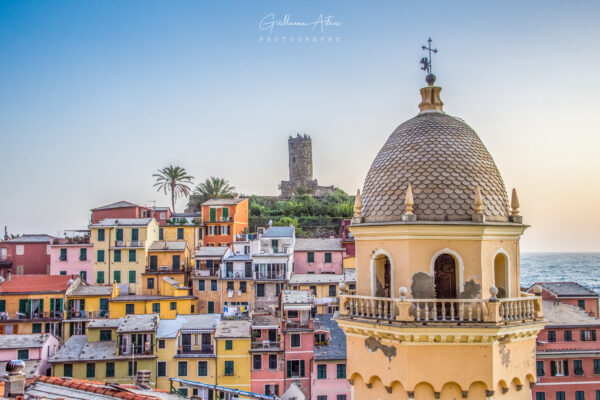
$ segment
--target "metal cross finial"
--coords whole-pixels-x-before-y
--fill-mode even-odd
[[[421,69],[428,72],[428,74],[432,74],[432,52],[437,54],[438,50],[437,49],[433,49],[431,46],[432,40],[430,37],[428,40],[428,46],[422,46],[422,50],[428,50],[429,54],[429,57],[423,57],[420,62],[422,65]]]

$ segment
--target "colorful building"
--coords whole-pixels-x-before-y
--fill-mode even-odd
[[[59,345],[59,340],[52,335],[47,334],[20,334],[0,335],[0,374],[5,375],[7,372],[6,367],[7,363],[13,360],[23,360],[25,363],[25,373],[28,378],[32,378],[42,375],[50,375],[50,366],[47,360],[54,355]]]
[[[64,328],[63,341],[67,340],[74,335],[85,335],[87,331],[87,326],[92,319],[105,318],[110,318],[109,307],[109,301],[114,297],[119,295],[120,291],[118,285],[108,286],[92,286],[82,281],[75,281],[65,293]]]
[[[12,275],[0,283],[0,334],[11,334],[50,333],[59,338],[63,337],[62,325],[65,307],[65,294],[70,288],[80,284],[81,280],[78,276],[48,275]]]
[[[228,246],[232,245],[235,239],[236,235],[246,233],[248,226],[248,198],[235,198],[233,199],[212,199],[202,204],[201,210],[204,225],[206,230],[204,240],[204,245],[209,247],[216,246]]]
[[[355,257],[355,246],[354,237],[350,231],[351,219],[346,219],[341,222],[340,228],[340,234],[341,244],[345,251],[345,257]]]
[[[203,246],[204,240],[204,232],[205,228],[202,219],[202,214],[199,212],[195,213],[180,213],[172,214],[170,218],[167,220],[167,224],[161,227],[159,231],[159,239],[169,241],[186,241],[192,252]]]
[[[343,272],[343,261],[345,250],[342,246],[340,239],[296,239],[294,247],[294,273],[301,274],[332,274],[341,275]]]
[[[252,365],[251,379],[252,385],[252,392],[278,396],[284,393],[285,370],[284,367],[285,363],[284,342],[282,338],[281,322],[279,318],[272,315],[255,313],[252,317],[252,341],[251,345]]]
[[[229,316],[244,315],[248,315],[253,308],[255,295],[252,265],[252,257],[249,255],[239,254],[233,254],[222,260],[220,277],[223,303],[221,307],[225,315]]]
[[[151,218],[155,218],[161,227],[167,224],[167,220],[171,217],[171,211],[169,207],[148,207],[142,206],[125,201],[120,201],[111,204],[95,208],[91,210],[91,224],[96,224],[105,219],[128,219]]]
[[[529,288],[527,291],[533,294],[533,286],[538,285],[541,287],[542,291],[541,295],[543,300],[553,300],[562,302],[562,303],[576,306],[587,312],[590,316],[597,317],[599,316],[599,295],[595,292],[575,282],[539,282]]]
[[[352,388],[347,378],[346,369],[347,358],[346,349],[346,336],[331,315],[317,315],[314,324],[314,361],[311,378],[312,386],[312,399],[319,400],[350,400]]]
[[[54,244],[50,246],[50,275],[79,275],[84,281],[93,280],[93,245],[90,243],[76,243],[74,244]]]
[[[251,359],[250,355],[251,343],[251,325],[249,321],[245,320],[221,320],[218,324],[215,334],[216,347],[217,377],[217,381],[220,386],[245,391],[251,391]]]
[[[289,281],[289,285],[292,290],[310,290],[314,297],[313,305],[313,314],[332,314],[339,309],[339,289],[341,283],[346,288],[356,281],[346,282],[346,278],[350,278],[351,274],[332,275],[334,274],[299,274],[293,273]]]
[[[340,296],[340,314],[337,321],[347,338],[347,372],[355,399],[459,399],[530,400],[535,382],[535,352],[537,335],[544,326],[541,297],[520,291],[520,239],[526,228],[520,215],[517,196],[514,190],[510,206],[502,178],[491,156],[475,132],[463,121],[443,112],[439,87],[433,86],[436,77],[429,75],[429,86],[421,89],[422,100],[419,114],[399,126],[390,136],[371,165],[361,193],[357,196],[350,230],[355,239],[356,255],[357,294]]]
[[[221,279],[221,265],[224,259],[233,255],[232,250],[228,247],[202,247],[196,251],[194,258],[195,260],[195,268],[191,279],[192,283],[193,295],[198,298],[197,305],[197,309],[199,313],[222,313],[224,300],[223,293],[223,282]]]
[[[126,219],[105,219],[90,226],[91,234],[91,242],[94,247],[94,273],[93,282],[99,285],[111,284],[127,284],[129,293],[141,294],[143,290],[143,283],[142,274],[146,271],[148,250],[153,243],[158,240],[158,233],[159,227],[157,221],[152,218],[136,218]]]
[[[160,294],[160,286],[159,282],[162,277],[167,277],[187,285],[190,282],[189,277],[192,267],[191,249],[186,241],[165,241],[161,240],[152,243],[148,251],[148,264],[143,275],[143,283],[142,294]]]
[[[16,238],[0,241],[0,276],[6,278],[9,273],[15,275],[33,274],[37,275],[50,273],[50,246],[54,239],[53,237],[43,234],[37,235],[27,234]]]

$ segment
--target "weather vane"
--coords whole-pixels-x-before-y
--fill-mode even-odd
[[[427,50],[429,54],[429,57],[423,57],[420,62],[422,65],[421,69],[427,72],[426,80],[429,85],[433,85],[436,79],[432,72],[432,51],[434,54],[438,52],[438,50],[431,47],[432,41],[430,37],[427,42],[428,42],[428,46],[422,46],[422,50]]]

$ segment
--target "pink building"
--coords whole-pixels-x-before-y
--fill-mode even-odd
[[[344,250],[340,239],[296,239],[294,249],[294,263],[293,272],[296,274],[304,274],[311,273],[320,274],[325,273],[342,275],[343,271],[343,264]]]
[[[23,360],[25,363],[25,371],[27,378],[31,378],[42,375],[50,376],[51,369],[48,361],[56,352],[60,343],[57,338],[50,334],[11,334],[9,335],[0,335],[0,375],[6,374],[6,363],[13,360]]]
[[[313,306],[313,296],[309,290],[285,290],[281,292],[281,297],[283,320],[283,331],[285,358],[285,365],[286,371],[284,383],[284,391],[287,391],[292,383],[296,383],[307,399],[311,399],[311,372],[313,368],[314,354],[314,340],[313,319],[311,315],[311,310]]]
[[[6,278],[10,272],[15,275],[33,274],[37,275],[42,274],[48,274],[50,270],[50,245],[54,238],[48,235],[42,234],[38,235],[30,234],[26,234],[17,238],[0,241],[0,275]]]
[[[50,275],[79,275],[85,281],[92,277],[93,263],[93,245],[88,243],[82,244],[58,244],[50,246]]]
[[[351,386],[346,376],[346,365],[347,361],[346,346],[346,337],[344,332],[338,326],[332,315],[318,315],[314,323],[314,364],[311,381],[312,387],[312,400],[351,400]]]
[[[251,377],[252,387],[251,392],[278,396],[283,393],[285,376],[284,363],[284,346],[281,337],[281,330],[280,319],[272,315],[265,314],[261,315],[255,314],[252,319],[252,341],[251,345],[252,363]]]
[[[155,218],[160,226],[167,226],[167,221],[171,216],[171,211],[169,207],[146,207],[131,203],[127,201],[120,201],[118,202],[95,208],[91,210],[91,223],[95,224],[107,218],[115,219],[134,218]]]
[[[351,219],[346,219],[342,221],[340,228],[340,232],[341,244],[344,249],[345,249],[347,257],[355,257],[355,243],[354,238],[352,234],[349,229],[351,223]]]
[[[545,300],[558,300],[566,304],[577,306],[593,316],[599,317],[599,304],[598,299],[599,297],[597,293],[575,282],[540,282],[535,284],[542,286],[542,298]],[[532,292],[531,286],[527,291]]]
[[[559,285],[560,289],[560,298],[551,297],[543,302],[544,317],[547,321],[547,325],[538,335],[536,351],[537,355],[537,383],[533,391],[535,400],[591,400],[600,399],[600,345],[598,339],[600,332],[600,320],[590,314],[597,309],[598,294],[595,298],[596,304],[588,307],[587,303],[592,301],[590,293],[595,293],[573,282],[540,284],[548,297],[552,286]],[[586,303],[577,303],[580,295]],[[557,289],[553,287],[552,296],[556,296]],[[568,303],[562,302],[564,298]]]

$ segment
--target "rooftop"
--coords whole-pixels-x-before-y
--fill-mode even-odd
[[[248,199],[246,198],[224,198],[222,199],[212,199],[207,201],[202,204],[202,206],[210,206],[229,205],[236,205]]]
[[[201,247],[196,251],[195,256],[198,257],[223,257],[227,252],[229,248],[224,246],[216,246],[214,247]]]
[[[588,297],[598,297],[599,295],[594,291],[583,286],[576,282],[539,282],[535,283],[541,286],[548,291],[559,297],[567,296]]]
[[[51,243],[54,239],[52,236],[44,234],[24,234],[16,238],[10,239],[4,242],[13,243]]]
[[[252,260],[252,256],[249,254],[234,254],[224,259],[224,261],[250,261]]]
[[[154,331],[157,329],[159,318],[159,314],[144,314],[140,315],[127,315],[117,330],[118,333],[131,332],[143,332]]]
[[[123,318],[103,318],[99,319],[93,319],[89,321],[88,328],[118,328],[121,324],[123,322]]]
[[[547,326],[570,326],[593,325],[600,325],[600,319],[591,316],[579,307],[563,303],[559,301],[548,300],[544,300],[543,303],[544,319],[547,320]]]
[[[2,334],[0,337],[0,349],[14,349],[37,348],[41,348],[51,336],[50,334]]]
[[[315,360],[343,360],[347,358],[346,343],[346,336],[343,330],[340,328],[332,315],[321,314],[316,317],[314,325],[315,330],[320,329],[328,330],[330,333],[330,340],[328,345],[319,346],[315,346],[314,352]]]
[[[73,276],[67,275],[11,275],[10,279],[7,279],[0,284],[0,294],[35,293],[54,293],[65,292],[71,283],[70,281],[74,279]]]
[[[173,213],[171,214],[171,218],[200,218],[202,217],[202,213],[200,212],[187,212],[183,213]]]
[[[114,302],[135,301],[143,301],[162,300],[166,300],[189,299],[194,297],[192,296],[175,296],[153,295],[121,295],[109,300]]]
[[[174,319],[160,319],[157,332],[157,338],[175,338],[180,330],[190,330],[210,332],[214,331],[220,319],[220,314],[192,314],[188,315],[179,315]]]
[[[313,300],[313,296],[309,290],[283,290],[282,293],[282,302],[285,304],[312,304]]]
[[[279,318],[273,315],[253,315],[252,320],[252,326],[253,328],[260,327],[275,327],[279,326],[280,321]]]
[[[56,353],[51,359],[52,362],[71,361],[75,360],[79,361],[98,360],[109,360],[117,358],[117,344],[113,341],[88,342],[86,335],[72,335],[69,339]]]
[[[288,226],[270,226],[262,236],[263,238],[278,237],[293,237],[294,229],[294,227]]]
[[[293,273],[289,281],[290,284],[317,283],[332,284],[336,284],[344,281],[345,275],[327,274],[299,274]]]
[[[341,239],[314,239],[296,239],[294,250],[295,252],[304,251],[343,251],[344,249],[341,244]]]
[[[82,285],[77,286],[72,292],[67,295],[72,296],[111,296],[113,292],[113,286],[100,286]]]
[[[119,201],[114,203],[103,206],[97,207],[98,208],[94,208],[90,211],[104,210],[120,208],[124,208],[137,207],[139,206],[137,205],[127,201]]]
[[[151,245],[149,249],[151,251],[184,251],[188,244],[184,241],[154,241]]]
[[[107,218],[95,224],[91,224],[90,227],[103,227],[124,226],[146,226],[154,219],[152,218]]]
[[[40,360],[27,360],[25,363],[25,371],[26,378],[34,378],[40,365]],[[7,375],[6,366],[9,361],[0,361],[0,376]]]
[[[219,321],[215,335],[216,338],[251,338],[251,325],[249,321],[245,320],[223,320]]]

